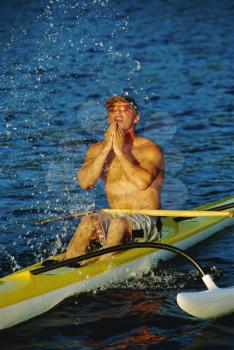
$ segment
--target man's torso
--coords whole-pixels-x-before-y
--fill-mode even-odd
[[[106,193],[109,204],[111,208],[134,209],[160,209],[160,194],[163,178],[163,164],[156,177],[149,187],[145,190],[141,190],[128,179],[118,159],[113,152],[111,152],[106,162],[102,176],[105,184]],[[140,166],[145,157],[147,159],[147,148],[152,145],[158,146],[151,141],[141,137],[137,137],[128,156],[133,156]]]

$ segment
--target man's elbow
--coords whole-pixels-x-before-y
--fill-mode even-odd
[[[83,189],[87,189],[91,187],[91,185],[86,182],[79,181],[80,187]]]
[[[81,175],[83,174],[79,171],[78,170],[76,177],[77,181],[78,181],[81,188],[83,189],[87,189],[93,185],[91,184],[86,180],[88,180],[87,177]]]
[[[155,172],[157,171],[150,173],[152,172],[147,171],[142,178],[140,178],[137,185],[139,189],[143,191],[150,187],[151,185],[155,180],[158,175],[159,171]]]
[[[153,180],[151,176],[148,177],[143,179],[142,178],[139,182],[138,180],[136,184],[139,190],[143,191],[147,189],[152,184]]]
[[[149,182],[142,182],[138,184],[137,183],[137,188],[138,186],[139,190],[144,191],[149,187],[150,187],[151,183]]]

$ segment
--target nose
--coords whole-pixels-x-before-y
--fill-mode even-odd
[[[122,114],[122,109],[118,108],[116,111],[116,115],[119,116],[123,115]]]

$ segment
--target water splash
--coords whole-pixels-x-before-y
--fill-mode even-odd
[[[0,246],[0,251],[1,261],[3,261],[5,266],[3,267],[5,268],[0,267],[0,274],[5,273],[5,270],[7,270],[11,272],[14,272],[22,268],[17,261],[17,259],[14,255],[10,254],[6,248],[1,243]]]
[[[201,277],[198,271],[189,271],[185,272],[171,271],[171,269],[159,268],[155,270],[150,270],[141,274],[136,275],[132,274],[131,277],[124,281],[120,282],[116,282],[112,281],[107,284],[104,284],[99,288],[93,290],[92,293],[96,294],[107,289],[115,290],[130,290],[134,291],[138,290],[145,291],[153,291],[176,290],[180,290],[185,288],[189,289],[194,288],[199,288],[205,290],[205,287],[201,280]],[[214,265],[210,267],[206,267],[207,272],[214,278],[219,278],[222,274],[222,270]]]

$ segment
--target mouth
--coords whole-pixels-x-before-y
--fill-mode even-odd
[[[117,123],[121,123],[122,122],[122,118],[118,117],[116,117],[115,120]]]

